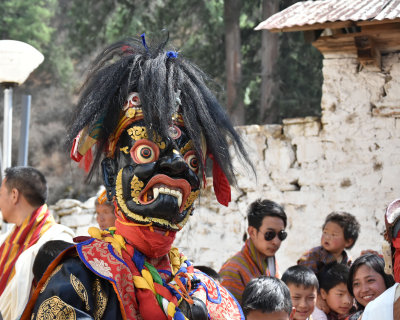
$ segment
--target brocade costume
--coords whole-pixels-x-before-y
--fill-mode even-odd
[[[142,40],[128,39],[109,46],[96,59],[82,92],[68,136],[71,147],[71,159],[84,164],[90,175],[100,166],[108,200],[114,203],[116,220],[115,226],[107,231],[91,228],[88,233],[93,237],[83,241],[52,263],[37,287],[22,319],[41,319],[50,311],[53,318],[74,319],[106,319],[169,320],[244,319],[240,306],[227,290],[202,273],[194,270],[190,262],[171,247],[177,233],[184,226],[194,210],[194,204],[205,181],[205,165],[207,156],[212,160],[213,184],[216,197],[221,204],[228,205],[231,196],[230,183],[235,181],[228,141],[232,142],[243,157],[249,161],[239,136],[213,94],[205,83],[207,76],[197,67],[173,51],[164,51],[167,39],[149,48],[143,33]]]
[[[172,249],[169,254],[159,258],[147,259],[138,251],[130,247],[128,251],[133,252],[133,257],[126,251],[115,250],[112,245],[107,242],[90,238],[67,250],[54,261],[48,269],[40,282],[21,319],[46,319],[50,316],[62,316],[66,319],[142,319],[143,315],[155,319],[164,319],[165,315],[157,303],[155,295],[148,295],[142,300],[137,300],[138,291],[144,291],[140,287],[146,284],[147,279],[140,276],[138,265],[151,264],[157,272],[162,283],[168,283],[164,287],[159,283],[155,282],[151,285],[162,288],[160,298],[165,298],[163,304],[170,314],[169,320],[174,316],[173,310],[179,299],[189,299],[197,297],[206,302],[210,319],[244,319],[242,312],[236,301],[225,288],[218,285],[214,280],[198,270],[194,270],[190,262],[177,253],[177,249]],[[178,292],[183,287],[189,287],[186,297],[182,297]],[[173,319],[185,319],[182,315]],[[59,287],[60,282],[65,285]],[[33,318],[28,318],[31,313]]]
[[[0,277],[0,312],[4,320],[15,320],[21,315],[28,300],[30,295],[33,278],[32,266],[37,253],[42,244],[51,240],[63,240],[71,243],[74,235],[72,230],[55,222],[53,217],[48,210],[47,205],[43,205],[33,212],[32,215],[28,216],[19,227],[15,226],[5,236],[0,248],[0,270],[2,270]]]
[[[333,254],[329,252],[321,246],[313,248],[306,252],[298,259],[297,264],[302,265],[308,267],[313,270],[316,274],[327,264],[337,261]],[[343,250],[342,255],[342,259],[340,263],[345,265],[350,266],[352,262],[348,256],[345,250]]]
[[[273,276],[279,278],[279,273],[275,257],[270,257],[273,262],[275,271],[272,274],[268,264],[268,260],[257,251],[251,239],[247,239],[245,244],[242,249],[224,263],[219,273],[222,279],[221,285],[228,289],[240,303],[242,299],[242,294],[246,285],[249,281],[262,275]]]

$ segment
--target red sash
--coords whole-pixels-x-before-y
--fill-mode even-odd
[[[48,210],[47,205],[42,205],[23,221],[22,225],[15,228],[2,244],[0,248],[0,295],[2,294],[10,280],[12,279],[15,273],[15,264],[20,255],[27,249],[36,243],[43,233],[56,223]]]

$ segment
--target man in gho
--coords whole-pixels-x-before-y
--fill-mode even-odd
[[[114,201],[116,216],[115,227],[104,231],[94,228],[88,230],[92,237],[84,240],[55,260],[46,271],[21,319],[42,319],[44,315],[72,319],[244,319],[240,306],[229,292],[205,274],[195,270],[189,260],[172,247],[176,233],[185,225],[194,208],[193,203],[200,193],[201,181],[205,182],[205,159],[211,157],[213,164],[213,184],[218,201],[226,206],[230,200],[230,184],[235,182],[228,141],[232,142],[238,152],[249,161],[239,137],[215,97],[205,84],[207,77],[199,68],[179,56],[177,52],[164,50],[167,41],[148,47],[143,34],[141,40],[130,39],[111,45],[97,59],[85,83],[69,133],[72,148],[71,155],[74,160],[83,162],[90,171],[89,178],[100,166],[108,199]]]

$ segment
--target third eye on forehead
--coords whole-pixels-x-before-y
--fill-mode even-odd
[[[175,140],[181,137],[182,133],[181,129],[175,125],[171,125],[168,129],[168,134],[171,139]]]

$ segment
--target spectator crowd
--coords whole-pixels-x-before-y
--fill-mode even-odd
[[[198,271],[209,276],[228,290],[242,306],[244,317],[249,320],[266,319],[323,320],[346,320],[375,319],[377,311],[380,319],[397,319],[400,307],[396,303],[400,294],[393,273],[398,275],[398,263],[396,259],[397,237],[400,227],[397,222],[400,216],[400,200],[396,200],[388,206],[385,216],[387,228],[385,237],[391,244],[386,262],[380,253],[367,249],[353,261],[346,251],[352,248],[356,242],[360,231],[360,224],[352,214],[345,212],[333,212],[327,215],[322,227],[320,244],[299,256],[297,264],[280,273],[275,255],[286,238],[287,216],[282,206],[270,200],[259,199],[249,205],[247,217],[248,223],[247,233],[248,237],[240,251],[227,260],[218,272],[207,266],[194,266]],[[26,167],[7,168],[0,190],[0,206],[4,220],[15,224],[14,228],[3,237],[0,249],[0,261],[3,272],[0,277],[0,311],[3,319],[17,319],[35,288],[45,273],[47,268],[59,254],[73,245],[73,231],[55,223],[45,204],[47,193],[46,181],[42,174],[34,168]],[[113,203],[107,201],[103,192],[95,202],[97,221],[101,230],[113,231],[115,220]]]
[[[320,245],[310,249],[299,257],[297,264],[287,269],[281,276],[279,272],[275,254],[287,235],[286,230],[287,218],[282,206],[270,200],[257,200],[250,205],[248,211],[248,238],[241,250],[225,262],[220,270],[221,284],[227,288],[241,304],[246,319],[253,320],[293,319],[298,320],[345,320],[378,319],[400,319],[400,291],[394,277],[398,272],[396,261],[397,238],[400,227],[399,219],[400,215],[400,200],[396,200],[388,206],[385,216],[387,228],[385,236],[391,245],[385,262],[383,255],[367,248],[353,262],[346,250],[351,249],[356,242],[360,231],[360,225],[355,216],[346,212],[333,212],[327,215],[322,227],[321,240]]]

